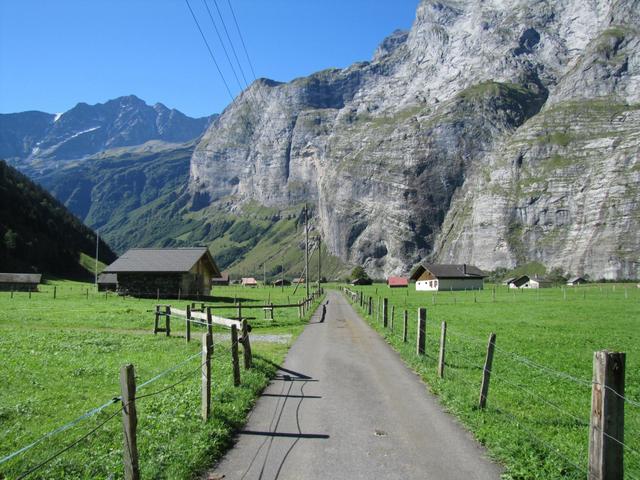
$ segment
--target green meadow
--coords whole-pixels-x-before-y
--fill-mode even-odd
[[[634,284],[603,284],[573,287],[520,291],[490,285],[480,292],[415,292],[415,285],[402,289],[390,289],[385,284],[350,288],[373,298],[373,314],[369,318],[364,308],[355,307],[421,377],[449,411],[458,417],[488,449],[493,458],[506,465],[505,479],[583,479],[587,477],[589,427],[593,356],[595,350],[626,351],[625,430],[625,479],[640,479],[640,289]],[[477,408],[484,361],[490,333],[496,333],[495,351],[487,407],[483,411]],[[420,306],[427,309],[426,356],[416,355],[417,310]],[[437,361],[442,321],[447,321],[446,364],[443,380],[437,377]],[[385,329],[376,311],[378,299],[389,298],[389,317],[394,306],[393,325]],[[403,316],[406,309],[408,313],[408,340],[403,342]]]
[[[119,373],[121,365],[134,364],[138,386],[164,372],[169,372],[138,390],[138,443],[142,478],[191,478],[215,462],[230,444],[234,430],[243,425],[247,413],[310,316],[299,320],[297,308],[275,310],[274,320],[266,319],[262,309],[244,309],[243,316],[250,316],[254,369],[241,371],[242,386],[233,387],[229,330],[215,327],[212,381],[212,418],[205,424],[200,417],[201,373],[201,338],[204,328],[193,324],[191,343],[185,342],[185,323],[174,317],[171,325],[172,335],[152,334],[156,299],[139,299],[96,292],[92,284],[64,281],[57,281],[41,286],[38,292],[0,292],[0,357],[3,365],[0,374],[0,459],[34,442],[35,446],[0,465],[0,478],[17,478],[44,462],[28,478],[121,478],[123,474],[122,459],[123,436],[118,402],[109,402],[120,394]],[[275,303],[298,302],[304,297],[304,288],[249,288],[231,287],[214,287],[215,304],[228,305],[239,299],[245,307],[271,301]],[[104,410],[46,438],[42,437],[87,412],[106,403]],[[160,299],[160,303],[183,309],[191,302]],[[221,316],[235,315],[235,308],[219,308],[214,313]],[[281,343],[259,341],[259,335],[277,335]],[[59,455],[54,455],[76,442],[73,447]]]

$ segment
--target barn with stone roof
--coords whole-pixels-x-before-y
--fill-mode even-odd
[[[135,248],[129,250],[102,272],[109,274],[117,274],[119,291],[141,296],[154,295],[158,292],[165,297],[203,295],[209,295],[212,278],[220,277],[221,273],[207,247],[194,247],[192,248]]]

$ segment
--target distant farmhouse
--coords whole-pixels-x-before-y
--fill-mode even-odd
[[[117,278],[117,274],[113,273],[102,273],[98,275],[97,279],[98,291],[116,291],[118,286]]]
[[[420,264],[414,271],[410,279],[416,281],[416,291],[447,291],[470,290],[478,290],[483,289],[483,285],[484,279],[487,275],[477,267],[465,264],[460,265],[450,264]]]
[[[18,273],[0,273],[0,290],[5,291],[37,291],[40,283],[42,275],[40,274]]]
[[[211,279],[215,277],[220,277],[221,274],[207,247],[195,247],[193,248],[150,248],[130,249],[113,263],[106,268],[102,273],[111,274],[117,274],[119,291],[125,291],[131,294],[155,295],[158,290],[163,296],[174,296],[180,294],[184,296],[193,295],[208,295],[210,291]]]
[[[275,286],[279,286],[279,287],[292,285],[290,284],[292,283],[288,280],[284,279],[278,279],[273,282],[274,287]]]
[[[552,282],[541,277],[536,276],[532,278],[527,275],[522,275],[513,279],[508,283],[509,288],[529,289],[548,288],[552,286]]]
[[[568,279],[567,284],[569,286],[575,286],[588,283],[588,282],[585,278],[578,276]]]
[[[255,278],[251,277],[244,277],[246,278],[242,278],[241,281],[242,286],[249,287],[256,287],[259,285],[258,284]]]
[[[392,276],[387,279],[387,284],[389,288],[407,288],[408,286],[408,279],[404,277],[400,277]]]
[[[306,283],[305,282],[305,278],[303,277],[299,277],[301,278],[294,278],[292,279],[292,283],[298,285]]]
[[[211,279],[211,285],[214,286],[225,286],[229,285],[229,273],[227,272],[222,272],[221,276],[219,277],[215,277]]]

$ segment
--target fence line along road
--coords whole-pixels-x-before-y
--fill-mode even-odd
[[[557,448],[546,442],[540,440],[539,435],[523,427],[520,420],[515,423],[536,443],[545,445],[548,450],[562,458],[588,476],[589,480],[617,480],[623,478],[625,452],[636,458],[640,458],[640,452],[624,442],[624,405],[639,406],[636,401],[626,398],[624,394],[625,354],[618,352],[600,351],[594,352],[592,381],[581,379],[567,373],[556,370],[522,356],[496,346],[496,335],[492,332],[487,343],[484,366],[477,365],[482,371],[478,408],[485,409],[489,398],[489,387],[491,380],[508,385],[528,397],[537,399],[583,427],[588,427],[589,451],[587,468],[582,467],[565,455]],[[591,387],[592,396],[590,413],[588,422],[562,408],[555,402],[543,396],[494,373],[494,351],[499,352],[529,368],[533,368],[560,379],[570,381],[578,385]],[[438,376],[443,379],[444,357],[462,353],[446,350],[446,336],[452,336],[479,347],[481,340],[448,329],[443,321],[437,362]],[[418,357],[425,358],[431,342],[426,342],[426,334],[427,315],[426,308],[420,307],[418,311],[416,331],[417,344],[416,353]],[[359,302],[361,310],[366,314],[364,306],[369,302],[362,301],[362,292],[355,292],[347,288],[343,288],[343,293],[357,307]],[[382,324],[370,314],[371,320],[384,331],[388,331],[385,313],[388,307],[388,300],[383,298],[384,311]],[[406,326],[400,338],[391,327],[390,335],[406,342]],[[499,412],[511,415],[506,409],[500,408]],[[627,478],[637,478],[629,472],[626,472]],[[466,356],[475,365],[475,361]]]

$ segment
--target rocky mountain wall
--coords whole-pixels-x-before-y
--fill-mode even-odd
[[[640,124],[638,120],[638,1],[440,1],[422,0],[418,6],[415,23],[409,32],[398,31],[382,42],[371,62],[361,62],[343,70],[331,69],[284,84],[262,79],[253,84],[213,123],[192,155],[189,189],[194,211],[220,201],[230,205],[253,200],[272,208],[306,200],[317,205],[317,226],[331,251],[347,262],[364,265],[375,276],[408,272],[412,265],[428,256],[441,261],[474,263],[487,270],[536,261],[574,273],[610,278],[637,277],[640,246],[638,236],[638,156]]]

